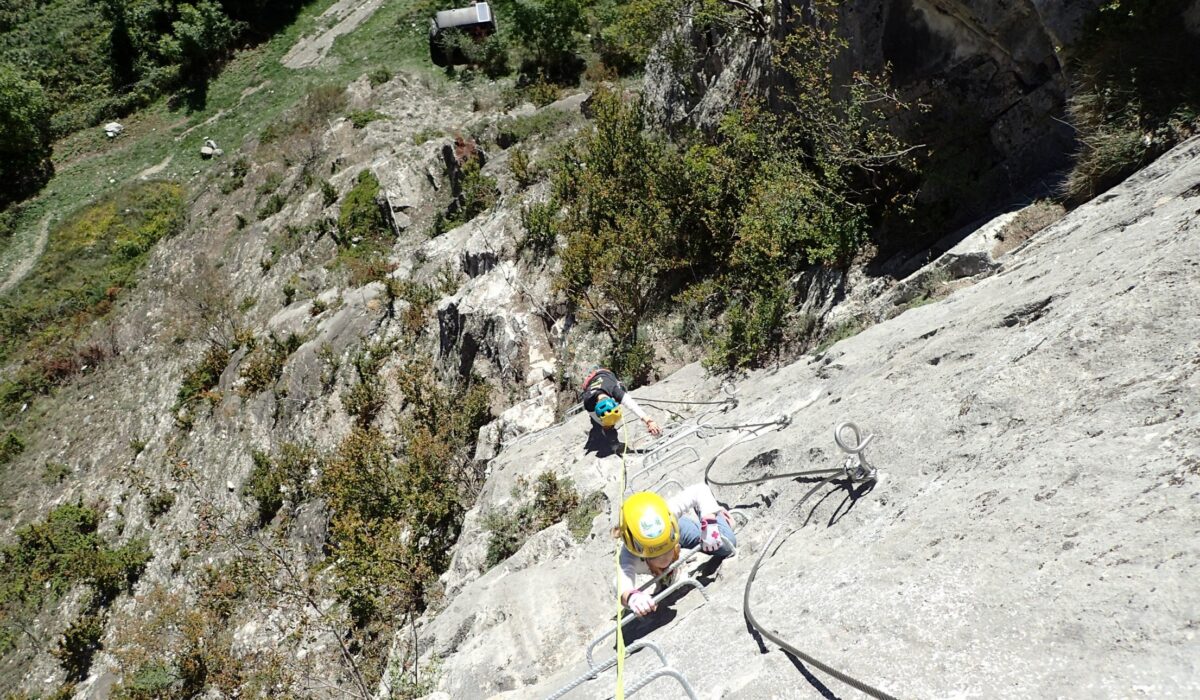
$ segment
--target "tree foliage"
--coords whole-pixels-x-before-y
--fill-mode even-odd
[[[45,520],[22,527],[16,533],[14,542],[0,548],[0,567],[4,572],[0,579],[0,654],[8,651],[44,605],[54,602],[76,585],[86,585],[92,593],[90,607],[95,611],[106,609],[118,594],[128,591],[140,576],[151,555],[144,541],[135,540],[118,547],[110,546],[97,532],[100,514],[96,509],[78,504],[65,504],[50,511]],[[77,673],[81,657],[90,661],[90,653],[81,649],[63,662],[75,665],[69,669]],[[90,636],[81,629],[77,636],[84,638]]]
[[[376,427],[356,427],[327,461],[316,490],[331,508],[330,543],[336,553],[337,591],[360,626],[390,615],[423,608],[430,585],[448,564],[449,545],[457,539],[463,515],[469,506],[469,487],[479,477],[470,470],[470,449],[479,428],[489,418],[489,389],[479,381],[446,387],[435,380],[428,362],[415,361],[402,367],[397,377],[408,406],[398,425],[401,440],[397,445]]]
[[[48,180],[53,170],[50,160],[51,144],[49,125],[50,105],[40,85],[35,81],[26,79],[15,66],[0,61],[0,179],[6,184],[0,190],[0,209],[31,194]]]
[[[531,236],[543,241],[564,240],[558,285],[611,339],[608,363],[636,383],[649,372],[650,353],[639,331],[647,316],[673,299],[685,299],[694,313],[710,319],[717,333],[710,358],[713,366],[731,368],[759,364],[786,341],[791,278],[810,266],[845,266],[862,246],[875,220],[904,206],[902,176],[911,166],[910,151],[886,129],[888,110],[905,107],[884,89],[888,76],[853,75],[841,85],[832,78],[833,67],[847,44],[835,32],[833,5],[818,1],[813,21],[798,28],[783,42],[777,66],[792,87],[782,98],[783,108],[773,111],[749,99],[728,112],[713,136],[692,133],[672,138],[649,129],[639,101],[600,87],[592,97],[593,125],[557,160],[552,177],[553,197],[536,218],[526,217]]]
[[[51,117],[48,123],[57,136],[121,115],[145,105],[164,92],[181,90],[197,107],[203,99],[206,83],[235,47],[265,38],[292,19],[303,0],[55,0],[6,0],[0,4],[0,59],[22,66],[28,79],[41,83],[49,99]]]

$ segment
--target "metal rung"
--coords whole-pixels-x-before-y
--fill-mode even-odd
[[[699,431],[699,426],[691,425],[669,438],[666,442],[657,445],[654,450],[644,456],[642,460],[642,468],[628,477],[629,482],[657,466],[669,456],[680,441],[695,434]]]
[[[668,474],[700,459],[698,452],[695,448],[688,446],[652,466],[657,467],[663,467],[662,471],[658,476],[658,480],[641,490],[658,490],[655,485]],[[637,472],[634,478],[628,479],[626,483],[630,483],[636,478],[641,478],[650,468]],[[633,486],[628,486],[624,495],[628,495],[634,491]]]
[[[659,669],[652,672],[638,681],[630,688],[626,690],[625,695],[627,697],[631,696],[647,686],[654,681],[661,677],[668,676],[676,680],[683,688],[688,697],[692,700],[698,700],[697,696],[685,677],[678,671],[669,667]]]
[[[596,665],[593,659],[594,648],[609,637],[614,635],[619,627],[621,628],[638,617],[633,613],[628,613],[620,622],[592,641],[587,647],[586,658],[589,669],[594,669]],[[678,589],[685,587],[695,588],[700,591],[706,602],[708,601],[708,595],[701,584],[694,579],[688,578],[677,582],[668,587],[652,599],[656,605]]]
[[[617,658],[615,654],[612,658],[590,669],[584,674],[546,698],[546,700],[558,700],[585,683],[596,678],[602,673],[617,665]],[[625,659],[642,648],[648,648],[656,654],[663,667],[669,666],[668,662],[664,653],[656,644],[645,640],[641,640],[632,644],[625,649]]]

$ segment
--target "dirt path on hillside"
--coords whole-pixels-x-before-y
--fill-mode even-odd
[[[160,163],[146,168],[137,175],[137,178],[141,180],[146,180],[154,176],[159,174],[167,168],[173,159],[173,155],[167,155]]]
[[[323,60],[337,38],[354,30],[373,14],[382,4],[384,0],[340,0],[321,15],[320,20],[325,21],[338,20],[336,24],[313,36],[302,37],[281,60],[284,66],[294,69],[313,67]]]
[[[269,79],[259,84],[245,89],[241,93],[238,101],[233,107],[226,109],[221,109],[215,114],[200,123],[190,127],[174,138],[176,142],[181,141],[195,130],[206,127],[214,123],[232,111],[240,108],[247,98],[263,89],[271,83]]]
[[[4,281],[0,286],[0,294],[5,293],[19,282],[32,268],[44,251],[48,241],[49,227],[52,215],[48,213],[41,222],[37,238],[30,254],[18,262]]]

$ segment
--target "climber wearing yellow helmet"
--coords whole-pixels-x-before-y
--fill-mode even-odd
[[[657,576],[665,571],[678,559],[681,549],[700,549],[716,558],[726,558],[735,552],[736,540],[729,512],[720,506],[707,485],[700,483],[689,486],[667,500],[653,492],[638,492],[626,498],[622,506],[619,533],[625,543],[620,555],[620,573],[617,584],[622,603],[641,618],[657,609],[650,593],[637,589],[635,581],[639,574]]]
[[[581,398],[584,408],[589,414],[595,424],[606,430],[610,430],[619,424],[622,417],[621,407],[626,407],[642,420],[651,435],[661,435],[661,430],[657,423],[644,412],[611,370],[594,367],[583,383],[581,390]]]

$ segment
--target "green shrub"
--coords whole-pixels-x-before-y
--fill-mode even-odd
[[[368,110],[358,110],[350,112],[347,116],[355,129],[361,129],[373,121],[387,119],[386,115],[374,109]]]
[[[630,0],[626,2],[598,2],[597,12],[600,16],[602,29],[598,32],[597,42],[600,56],[604,62],[624,74],[631,73],[643,67],[652,48],[662,34],[665,21],[673,21],[676,13],[682,4],[679,0]]]
[[[569,522],[570,531],[579,539],[586,535],[603,502],[603,495],[597,492],[583,499],[568,478],[559,479],[553,472],[547,471],[539,475],[533,487],[533,499],[511,512],[494,511],[485,515],[484,526],[490,533],[484,567],[490,569],[516,553],[530,536],[565,519]],[[512,492],[513,499],[521,499],[531,486],[523,479],[519,479]]]
[[[390,81],[392,77],[392,73],[390,69],[384,66],[380,66],[371,70],[368,74],[368,78],[372,88],[378,87]]]
[[[95,653],[101,649],[100,639],[102,635],[106,616],[98,611],[89,611],[76,618],[67,628],[52,653],[59,661],[61,666],[66,673],[66,680],[71,683],[78,683],[86,679]]]
[[[378,180],[368,169],[360,173],[354,186],[342,199],[336,231],[334,237],[340,249],[335,264],[345,268],[349,274],[349,283],[353,286],[361,286],[371,282],[384,279],[395,268],[386,258],[393,241],[393,231],[378,200],[380,192]]]
[[[521,91],[525,97],[537,107],[543,107],[557,101],[562,95],[562,91],[556,83],[546,80],[543,76],[539,75],[538,79],[530,84]]]
[[[336,188],[327,180],[322,180],[321,183],[322,199],[323,207],[328,207],[336,203],[338,196]]]
[[[262,183],[256,189],[256,194],[261,195],[267,195],[278,191],[282,185],[284,178],[284,172],[277,170],[270,170],[267,174]]]
[[[205,399],[214,404],[220,401],[220,396],[212,391],[217,385],[231,357],[231,350],[223,346],[211,344],[197,363],[186,371],[180,388],[177,393],[176,403],[173,410],[177,411],[181,408],[189,407],[201,399]]]
[[[66,463],[48,461],[44,464],[42,477],[44,482],[50,485],[54,485],[61,484],[71,473],[71,469]]]
[[[497,124],[497,144],[504,148],[539,137],[548,136],[556,132],[572,121],[573,117],[566,110],[552,109],[543,109],[528,115],[523,115],[501,119]]]
[[[522,208],[521,215],[521,222],[525,233],[519,244],[519,250],[524,251],[529,250],[536,259],[544,259],[554,252],[557,242],[556,220],[557,214],[556,203],[552,200],[547,202],[536,202]]]
[[[712,369],[728,371],[761,365],[765,360],[776,352],[783,341],[784,322],[789,299],[787,288],[781,285],[770,289],[753,292],[745,304],[734,303],[729,306],[724,332],[706,359],[706,366]]]
[[[238,391],[244,396],[253,396],[268,388],[278,380],[282,373],[286,361],[303,343],[303,338],[294,333],[289,333],[285,338],[281,339],[271,334],[266,342],[258,344],[246,358],[239,373],[243,383]]]
[[[372,424],[386,402],[385,388],[380,373],[382,364],[391,353],[391,348],[384,344],[373,344],[356,352],[351,362],[356,371],[357,381],[341,398],[343,406],[349,414],[355,417],[359,425],[365,428]]]
[[[531,162],[527,153],[521,149],[516,149],[510,154],[508,163],[510,171],[519,187],[526,188],[535,183],[539,177],[539,169]]]
[[[174,493],[165,489],[158,491],[147,499],[147,510],[150,516],[152,522],[163,515],[170,511],[176,501],[176,497]]]
[[[1194,78],[1195,67],[1200,64],[1200,42],[1184,27],[1183,14],[1189,9],[1189,0],[1113,0],[1102,5],[1091,18],[1068,66],[1074,84],[1067,111],[1076,130],[1081,150],[1066,182],[1064,195],[1069,204],[1077,205],[1114,185],[1176,143],[1197,132],[1200,121],[1200,87]]]
[[[300,103],[291,109],[281,118],[271,122],[260,135],[260,144],[269,144],[283,141],[290,137],[322,132],[330,119],[344,110],[346,102],[345,91],[342,86],[328,84],[315,87],[308,92]]]
[[[263,204],[257,211],[257,216],[259,220],[264,220],[280,212],[287,202],[287,198],[277,192],[270,195]]]
[[[242,490],[242,495],[254,498],[258,505],[259,526],[263,526],[270,522],[282,507],[285,499],[297,504],[307,499],[309,474],[318,471],[322,462],[316,451],[311,447],[294,443],[284,443],[277,457],[273,459],[266,453],[256,450],[252,454],[253,468]]]
[[[348,246],[355,242],[387,240],[391,238],[391,230],[377,202],[380,191],[379,181],[370,170],[363,170],[356,179],[356,183],[344,197],[339,213],[337,241],[340,246]]]
[[[332,514],[329,533],[333,564],[338,574],[337,594],[349,607],[358,625],[423,607],[428,589],[448,563],[449,546],[457,538],[468,503],[466,487],[477,488],[479,474],[471,468],[470,454],[479,428],[488,419],[489,390],[481,383],[444,386],[435,381],[430,363],[415,361],[402,368],[397,378],[407,406],[397,425],[402,441],[396,446],[376,429],[355,428],[328,460],[317,486],[318,495],[325,498]],[[372,361],[360,368],[370,374]]]
[[[17,230],[22,216],[25,210],[24,206],[17,204],[13,204],[0,212],[0,243],[4,243],[11,239]]]
[[[444,130],[437,128],[424,128],[415,132],[412,138],[413,144],[419,146],[432,140],[445,136]]]
[[[543,209],[525,216],[539,240],[563,240],[557,287],[610,339],[609,363],[622,366],[623,376],[648,376],[652,357],[639,332],[645,318],[693,286],[721,291],[701,294],[709,326],[702,331],[716,339],[709,366],[729,368],[755,366],[774,354],[786,337],[784,311],[792,302],[785,282],[800,271],[816,266],[845,266],[861,248],[872,225],[885,215],[896,215],[908,201],[897,174],[911,166],[908,150],[887,130],[884,105],[897,105],[883,86],[888,76],[855,76],[849,87],[839,87],[828,78],[847,43],[834,32],[834,4],[821,0],[813,6],[823,21],[797,26],[779,45],[778,67],[794,88],[780,92],[777,113],[748,100],[726,114],[714,136],[682,133],[672,138],[648,129],[640,103],[601,85],[592,93],[593,120],[553,163],[551,216]]]
[[[403,301],[407,304],[400,316],[401,325],[409,335],[418,335],[424,330],[428,316],[432,306],[438,297],[438,292],[432,287],[426,284],[401,279],[389,278],[386,282],[386,289],[389,299],[389,305],[397,301]]]
[[[6,303],[0,306],[0,362],[17,362],[20,371],[8,375],[6,379],[20,378],[26,389],[6,383],[3,400],[27,401],[32,393],[43,393],[56,386],[56,381],[31,381],[48,358],[67,355],[93,320],[106,316],[126,289],[136,284],[138,272],[156,242],[181,230],[184,223],[182,186],[167,182],[147,182],[124,188],[97,203],[80,209],[51,231],[47,248],[28,275],[6,295]]]
[[[117,700],[155,700],[171,697],[170,691],[176,683],[177,674],[174,669],[164,664],[152,663],[140,667],[132,677],[115,688],[113,697]]]
[[[492,79],[499,78],[510,73],[508,44],[505,30],[481,40],[465,33],[451,33],[443,36],[442,41],[448,55],[455,55],[464,59],[469,69],[458,72],[458,79],[466,81],[471,79],[477,71]]]
[[[6,464],[22,453],[25,448],[24,442],[16,435],[9,431],[0,442],[0,465]]]
[[[822,354],[830,348],[836,343],[854,336],[866,329],[870,324],[869,320],[862,318],[855,317],[841,322],[834,326],[818,346],[813,350],[813,354]]]
[[[478,158],[470,158],[462,165],[461,192],[452,209],[451,220],[455,225],[470,221],[480,214],[489,209],[497,200],[498,185],[494,177],[483,175],[481,171],[482,165]]]
[[[564,216],[555,219],[554,230],[566,240],[560,255],[563,266],[556,285],[609,335],[616,357],[637,344],[641,319],[660,301],[669,273],[685,265],[686,246],[681,245],[684,200],[673,197],[686,187],[678,154],[666,142],[647,133],[639,101],[626,102],[617,94],[600,87],[594,94],[595,124],[559,159],[552,180],[556,205],[563,206]]]
[[[113,549],[96,532],[100,517],[98,510],[78,504],[68,504],[52,509],[44,521],[27,525],[17,530],[14,543],[0,547],[0,564],[6,575],[0,579],[0,655],[10,650],[34,616],[45,606],[54,602],[76,585],[83,584],[91,588],[93,604],[97,610],[105,609],[118,594],[128,591],[140,576],[151,556],[144,540],[134,540]],[[78,629],[81,639],[86,629]]]
[[[33,193],[47,181],[53,172],[51,160],[51,136],[49,118],[51,107],[40,84],[22,75],[15,66],[0,60],[0,124],[4,124],[4,131],[0,138],[0,178],[6,185],[0,189],[0,209]]]
[[[385,405],[386,397],[382,383],[376,378],[365,378],[358,381],[345,392],[342,397],[342,403],[347,413],[353,416],[360,425],[366,426],[371,424]]]
[[[586,29],[586,3],[581,0],[537,0],[529,2],[516,2],[512,0],[501,0],[496,9],[510,20],[509,31],[523,58],[522,73],[529,75],[543,74],[555,82],[573,82],[582,70],[582,61],[578,55],[582,36]]]
[[[240,156],[231,162],[228,174],[220,180],[219,188],[222,194],[228,195],[242,187],[250,166],[249,162],[244,156]]]
[[[380,246],[366,245],[360,245],[352,249],[340,253],[337,260],[348,272],[348,284],[352,287],[360,287],[373,282],[386,281],[391,272],[395,271],[395,265],[387,260],[386,253]]]
[[[625,383],[632,389],[649,383],[654,369],[654,353],[652,347],[641,338],[627,343],[614,343],[606,354],[604,364],[624,379]]]

